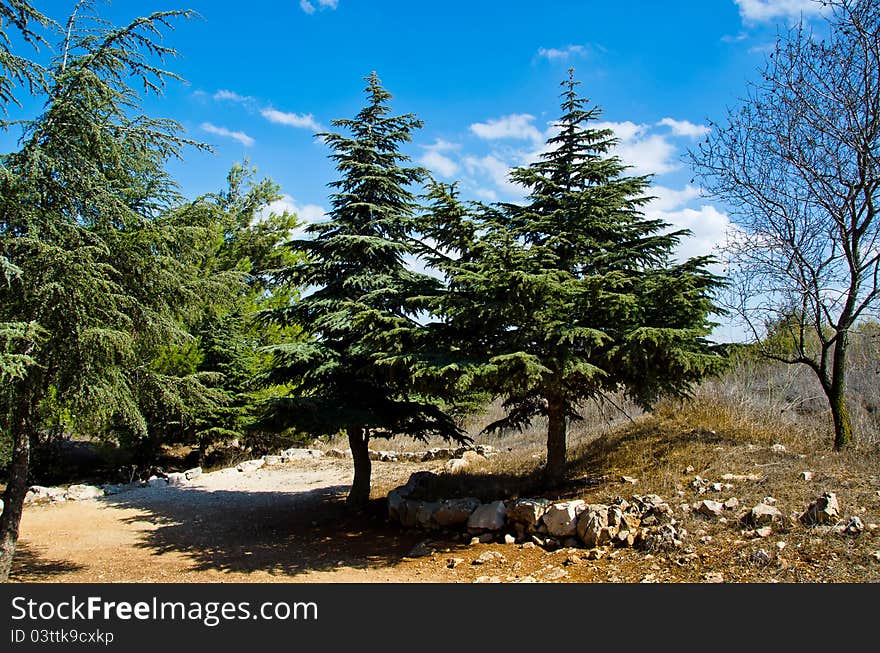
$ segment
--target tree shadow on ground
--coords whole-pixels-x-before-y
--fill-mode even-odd
[[[345,486],[331,486],[303,492],[227,491],[209,491],[196,488],[168,488],[160,492],[144,493],[138,491],[107,497],[102,501],[114,506],[137,509],[142,515],[125,518],[130,523],[148,521],[156,525],[155,529],[144,533],[144,539],[138,546],[159,555],[171,552],[183,553],[193,561],[192,570],[248,573],[261,571],[280,576],[335,570],[341,567],[372,569],[392,566],[400,561],[425,534],[414,532],[404,532],[386,522],[386,501],[374,500],[364,512],[352,512],[344,503]]]
[[[68,561],[47,559],[39,552],[38,547],[19,541],[17,545],[14,559],[10,575],[10,581],[27,583],[52,581],[53,577],[81,570],[83,566]]]
[[[581,497],[594,490],[615,489],[621,484],[620,469],[644,471],[646,466],[659,465],[669,457],[689,448],[709,448],[723,444],[738,444],[735,438],[702,429],[674,430],[663,428],[653,421],[646,421],[608,433],[568,452],[567,476],[563,482],[549,483],[544,475],[543,468],[537,463],[533,469],[512,471],[493,469],[489,471],[476,470],[457,474],[443,475],[426,483],[410,498],[424,500],[472,496],[484,501],[519,498],[544,498],[562,501]]]

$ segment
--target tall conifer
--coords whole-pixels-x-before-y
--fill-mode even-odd
[[[371,467],[368,446],[371,438],[406,434],[420,439],[435,434],[461,441],[464,434],[431,398],[419,394],[412,371],[405,365],[387,365],[383,363],[391,354],[404,361],[413,328],[418,324],[411,299],[436,291],[437,279],[409,270],[403,258],[414,252],[411,236],[416,206],[410,187],[423,179],[423,170],[407,165],[409,158],[398,150],[423,123],[411,114],[394,116],[388,103],[391,98],[374,72],[367,79],[367,104],[354,119],[334,120],[332,125],[345,131],[319,134],[330,147],[340,178],[333,182],[329,221],[309,227],[312,238],[294,241],[290,245],[308,259],[287,269],[280,275],[290,283],[313,290],[291,306],[266,313],[266,321],[301,326],[313,339],[274,347],[275,367],[266,377],[267,382],[298,384],[289,396],[270,402],[261,424],[283,428],[293,427],[315,436],[345,432],[353,455],[354,478],[347,502],[362,507],[369,499]]]
[[[642,215],[649,178],[625,176],[625,165],[609,152],[615,143],[612,131],[593,126],[601,113],[578,94],[573,74],[564,83],[558,127],[537,163],[514,169],[509,177],[529,191],[525,204],[463,205],[453,189],[437,185],[432,190],[433,208],[423,220],[423,230],[440,245],[424,254],[447,278],[448,288],[427,303],[442,320],[431,327],[461,358],[446,368],[464,385],[489,390],[503,397],[508,414],[487,429],[523,428],[538,414],[548,419],[546,474],[551,483],[561,481],[565,474],[567,428],[583,401],[623,389],[642,406],[649,407],[662,395],[685,395],[692,383],[719,368],[721,358],[713,353],[706,337],[711,329],[712,293],[720,281],[707,271],[708,258],[695,258],[679,264],[671,263],[673,251],[685,231],[670,232],[665,222]]]

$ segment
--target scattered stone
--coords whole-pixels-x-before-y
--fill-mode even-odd
[[[186,475],[183,473],[169,473],[165,475],[169,485],[169,486],[176,487],[180,487],[186,485],[187,481]]]
[[[695,472],[695,468],[692,466],[689,465],[685,468],[684,473],[687,474],[691,474]]]
[[[876,551],[874,551],[871,555],[874,560],[879,563],[880,563],[880,550]]]
[[[190,469],[183,472],[184,476],[185,476],[186,480],[194,480],[202,475],[203,471],[201,467],[197,467]]]
[[[525,576],[515,582],[522,583],[535,583],[539,582],[532,576]]]
[[[410,499],[405,499],[399,504],[397,511],[400,524],[405,528],[413,528],[417,526],[419,522],[418,519],[419,510],[422,502]]]
[[[470,541],[469,540],[469,545],[473,546],[476,545],[480,544],[481,542],[479,537],[472,537]]]
[[[781,511],[776,507],[763,502],[753,507],[747,514],[746,518],[749,523],[756,527],[771,525],[774,523],[781,523],[784,517]]]
[[[289,462],[296,460],[303,460],[319,458],[326,456],[331,457],[346,458],[351,456],[351,451],[335,449],[325,452],[317,449],[299,448],[290,448],[280,453],[282,463]]]
[[[501,578],[497,576],[478,576],[474,581],[474,583],[479,584],[496,584],[502,582]]]
[[[775,453],[780,454],[784,453],[788,450],[787,449],[784,445],[780,444],[776,443],[778,444],[773,444],[770,448],[771,451]]]
[[[536,548],[537,545],[533,542],[529,541],[530,542],[525,542],[519,546],[522,549],[531,549]]]
[[[587,555],[588,560],[594,560],[592,561],[598,560],[604,557],[607,553],[605,549],[598,548],[594,548],[589,551]]]
[[[734,510],[740,507],[740,500],[736,497],[732,497],[727,499],[723,504],[725,510]]]
[[[270,465],[270,466],[282,464],[283,460],[282,456],[278,455],[266,455],[263,459],[265,465]]]
[[[587,506],[580,515],[577,524],[577,533],[583,543],[589,548],[599,547],[611,543],[619,529],[619,525],[610,525],[609,520],[609,507],[601,504],[593,504]],[[619,508],[613,508],[615,521],[619,524]]]
[[[561,568],[557,568],[549,572],[544,575],[544,579],[547,581],[551,581],[560,580],[569,576],[568,572]]]
[[[457,474],[463,472],[468,469],[470,465],[468,461],[460,458],[455,458],[449,460],[444,467],[445,471],[450,474]]]
[[[665,524],[661,526],[653,526],[641,529],[636,538],[634,544],[638,548],[651,551],[654,550],[670,550],[683,547],[683,542],[681,536],[673,524]]]
[[[726,582],[725,581],[723,574],[719,572],[711,572],[703,575],[703,580],[707,583],[713,583],[717,584]]]
[[[350,450],[346,450],[333,448],[324,452],[324,455],[331,458],[350,458],[352,454],[351,454]]]
[[[832,492],[824,492],[821,496],[809,504],[805,512],[800,515],[799,520],[805,525],[809,526],[827,524],[834,524],[840,519],[839,504],[836,494]]]
[[[428,546],[426,542],[423,541],[418,543],[411,549],[407,555],[408,558],[418,558],[425,557],[429,556],[434,553],[434,549]]]
[[[504,526],[506,514],[506,508],[503,501],[496,501],[491,503],[479,506],[470,516],[467,522],[468,529],[479,531],[482,530],[495,531],[499,530]]]
[[[771,555],[764,549],[760,549],[754,552],[750,557],[750,561],[755,564],[766,565],[770,563],[772,559]]]
[[[487,551],[479,555],[474,561],[473,559],[472,565],[481,565],[497,561],[498,562],[505,562],[505,557],[501,553],[494,551]]]
[[[862,521],[858,516],[854,516],[844,525],[837,529],[840,534],[845,535],[851,535],[853,536],[861,534],[865,529],[864,523]]]
[[[576,554],[572,554],[568,556],[563,564],[567,566],[577,565],[581,563],[582,559]]]
[[[505,534],[503,540],[505,544],[511,545],[516,543],[516,539],[513,535],[509,534]]]
[[[811,471],[804,471],[800,473],[800,478],[805,481],[812,481],[815,474]]]
[[[66,500],[66,491],[62,488],[38,486],[30,486],[23,503],[44,502],[58,502]]]
[[[712,542],[713,538],[712,536],[702,536],[699,541],[703,544],[707,544]]]
[[[704,500],[694,505],[694,508],[696,512],[707,517],[720,517],[722,514],[725,508],[724,504],[716,501],[708,500]]]
[[[747,481],[751,482],[760,481],[762,477],[760,475],[750,474],[745,475],[733,474],[728,473],[721,476],[722,481],[735,482],[742,482]]]
[[[236,470],[241,473],[245,473],[256,470],[264,466],[264,459],[257,459],[255,460],[251,460],[245,461],[241,463],[236,466]]]
[[[404,506],[406,499],[407,492],[405,486],[401,486],[389,492],[387,499],[388,514],[390,519],[400,521],[401,510]]]
[[[93,499],[102,497],[106,494],[102,488],[94,486],[81,484],[79,485],[71,485],[65,494],[65,499],[73,501],[79,501]]]
[[[767,538],[771,536],[773,532],[772,526],[765,526],[755,529],[755,535],[760,538]]]
[[[468,450],[461,454],[460,458],[466,462],[471,465],[486,462],[486,457],[476,451],[472,450]]]
[[[439,502],[420,502],[416,511],[416,524],[422,528],[431,529],[439,528],[439,526],[435,519],[435,516],[441,505]]]
[[[548,501],[544,499],[519,499],[510,503],[507,508],[507,518],[511,523],[524,525],[528,532],[534,531],[538,526],[549,505]]]
[[[777,548],[780,552],[786,548],[787,544],[787,543],[783,541],[780,541],[775,544]]]
[[[549,534],[556,537],[569,537],[575,535],[577,531],[578,515],[585,509],[586,505],[582,499],[568,502],[554,504],[550,505],[542,518],[544,524],[547,528]]]
[[[770,496],[769,496],[762,498],[762,503],[767,505],[772,506],[776,505],[777,501],[774,497]]]
[[[453,557],[447,559],[447,568],[454,569],[464,563],[466,559],[462,558]]]
[[[434,519],[439,526],[445,528],[458,526],[466,524],[473,513],[481,504],[479,500],[475,498],[460,498],[443,501],[434,515]]]
[[[623,530],[619,530],[615,536],[613,542],[614,546],[630,547],[634,545],[637,531]]]
[[[638,479],[633,477],[627,476],[622,476],[621,478],[621,482],[627,484],[636,484],[638,483]]]

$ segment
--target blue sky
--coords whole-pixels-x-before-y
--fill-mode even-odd
[[[102,8],[102,16],[118,23],[158,9],[193,8],[203,19],[180,23],[165,41],[182,54],[168,66],[187,80],[187,84],[170,83],[165,96],[146,100],[150,113],[180,120],[190,137],[214,145],[214,155],[192,151],[171,169],[189,197],[222,188],[228,167],[245,158],[281,185],[286,198],[276,207],[296,210],[305,220],[320,220],[327,203],[328,185],[336,176],[325,145],[312,136],[336,118],[353,116],[363,104],[363,77],[375,69],[392,95],[395,112],[414,112],[426,122],[407,152],[444,182],[458,180],[467,199],[516,200],[520,193],[505,180],[508,167],[534,161],[558,112],[559,84],[573,66],[584,95],[604,110],[602,118],[622,139],[617,153],[640,174],[654,174],[654,200],[647,211],[695,234],[681,246],[681,256],[710,253],[729,225],[725,209],[702,198],[682,155],[706,133],[707,120],[719,120],[742,97],[778,33],[802,14],[814,16],[820,6],[812,0],[652,0],[602,1],[408,2],[392,0],[195,0],[179,5],[168,0],[117,1]],[[72,1],[34,0],[36,6],[62,22]]]

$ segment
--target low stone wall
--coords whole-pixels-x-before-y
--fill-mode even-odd
[[[203,474],[200,466],[183,472],[172,472],[151,476],[148,480],[122,484],[107,484],[100,486],[80,484],[67,487],[50,487],[35,485],[30,487],[25,497],[24,504],[39,503],[55,503],[67,501],[81,501],[119,494],[141,488],[183,487]],[[424,451],[412,452],[382,451],[369,450],[371,460],[385,462],[422,462],[448,459],[463,469],[470,461],[469,454],[484,458],[497,454],[491,446],[478,445],[455,448],[435,448]],[[303,460],[315,460],[323,457],[336,458],[352,458],[349,450],[336,449],[324,450],[305,448],[290,448],[280,453],[242,462],[233,467],[218,471],[222,472],[234,470],[240,473],[246,473],[268,466],[286,464]],[[0,501],[0,515],[4,505]]]
[[[472,497],[426,501],[427,491],[437,478],[432,472],[421,471],[413,474],[405,485],[397,487],[388,494],[388,518],[406,528],[420,528],[426,530],[455,530],[467,532],[482,542],[502,541],[509,544],[530,541],[545,548],[566,547],[633,547],[645,550],[673,550],[683,547],[688,533],[675,518],[673,508],[661,497],[655,494],[635,495],[627,499],[620,497],[607,504],[588,504],[582,500],[555,502],[542,498],[525,498],[484,502]],[[694,513],[704,519],[726,521],[722,515],[734,513],[745,537],[769,537],[777,528],[782,530],[801,525],[811,527],[823,525],[830,531],[843,535],[858,535],[866,528],[858,517],[842,518],[836,495],[828,491],[814,501],[801,513],[795,513],[787,520],[771,496],[751,508],[742,509],[735,496],[723,502],[704,500],[679,506],[683,514]],[[868,529],[873,530],[877,525],[869,524]]]
[[[588,504],[582,500],[554,502],[541,498],[528,498],[484,503],[475,498],[461,498],[438,501],[427,501],[414,498],[437,477],[432,472],[416,472],[407,483],[391,491],[388,496],[388,518],[407,528],[464,530],[487,541],[502,539],[511,543],[530,540],[542,546],[583,546],[589,548],[608,546],[634,546],[645,550],[681,548],[688,533],[678,523],[669,504],[657,495],[634,496],[629,499],[617,498],[610,504]]]

